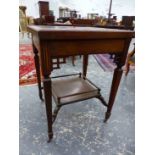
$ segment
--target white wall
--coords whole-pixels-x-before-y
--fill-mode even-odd
[[[58,10],[59,6],[63,6],[62,7],[66,6],[70,8],[70,9],[74,9],[78,10],[82,17],[86,17],[87,15],[87,13],[96,12],[100,14],[98,15],[102,15],[107,16],[108,11],[109,7],[110,0],[41,0],[44,1],[49,1],[51,11],[52,10],[54,10],[54,13],[57,18],[59,15]],[[112,9],[112,13],[115,13],[118,17],[120,19],[122,15],[134,15],[135,13],[135,0],[113,0]],[[27,10],[26,13],[28,16],[39,17],[38,0],[19,0],[20,4],[27,6]]]

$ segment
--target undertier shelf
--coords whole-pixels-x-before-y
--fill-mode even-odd
[[[91,98],[98,97],[100,94],[100,89],[96,86],[89,80],[80,76],[68,76],[64,77],[56,78],[53,80],[52,78],[52,94],[54,99],[56,103],[56,104],[61,105],[74,102],[85,100]]]

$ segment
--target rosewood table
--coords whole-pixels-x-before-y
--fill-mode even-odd
[[[71,97],[73,100],[73,95],[80,95],[78,91],[74,93],[76,94],[66,95],[65,86],[68,93],[70,89],[75,89],[75,87],[85,91],[90,91],[86,96],[88,97],[81,98],[81,100],[93,97],[98,97],[101,101],[107,108],[104,121],[106,122],[110,116],[119,84],[121,79],[122,73],[122,67],[125,63],[127,54],[131,39],[134,37],[134,31],[126,30],[119,30],[91,27],[62,26],[28,26],[28,31],[32,33],[32,38],[34,57],[35,63],[38,82],[39,94],[40,99],[43,100],[42,89],[44,90],[44,97],[45,101],[47,118],[48,131],[49,143],[53,136],[52,126],[58,112],[61,106],[61,99],[62,99],[59,95],[63,94],[63,102],[69,99],[71,103],[73,101],[66,97]],[[111,53],[115,54],[115,62],[117,66],[114,71],[110,94],[108,103],[106,103],[100,93],[100,89],[98,88],[88,80],[86,79],[88,60],[88,55],[93,54],[103,54],[105,53]],[[74,56],[77,55],[83,55],[83,69],[82,74],[80,73],[78,78],[75,80],[71,78],[72,82],[77,84],[69,87],[67,83],[71,83],[70,81],[64,81],[64,83],[60,81],[52,82],[51,77],[52,69],[51,58],[56,58],[68,56]],[[52,96],[58,100],[58,107],[52,116]],[[43,77],[43,88],[41,85],[41,74]],[[76,96],[75,102],[80,100],[78,96]],[[84,80],[78,79],[82,76]],[[62,84],[64,86],[62,89]],[[55,91],[57,94],[56,96]]]

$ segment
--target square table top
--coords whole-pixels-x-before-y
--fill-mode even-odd
[[[40,39],[97,39],[114,38],[133,38],[134,36],[134,31],[129,30],[111,29],[104,28],[90,27],[71,26],[54,26],[36,25],[32,25],[28,26],[28,31],[32,33],[32,34],[36,34],[38,35]]]

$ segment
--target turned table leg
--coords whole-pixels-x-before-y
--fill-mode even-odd
[[[52,122],[52,93],[51,82],[51,78],[48,77],[50,76],[44,76],[43,84],[44,90],[45,101],[46,111],[47,118],[48,132],[48,138],[49,138],[48,142],[50,142],[53,137]]]
[[[112,83],[110,94],[108,105],[106,115],[105,113],[105,117],[104,122],[106,122],[109,118],[111,114],[112,109],[114,102],[117,92],[119,86],[123,71],[121,68],[116,68],[114,71],[114,73]]]
[[[39,60],[38,51],[35,47],[33,44],[33,46],[34,58],[36,71],[37,77],[38,88],[39,92],[39,96],[42,101],[43,101],[43,97],[41,87],[41,78],[40,69],[40,65]]]

